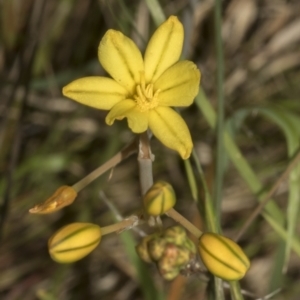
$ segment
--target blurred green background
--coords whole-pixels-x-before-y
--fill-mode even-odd
[[[70,222],[85,221],[96,223],[102,226],[115,222],[116,212],[111,208],[112,204],[121,216],[126,217],[138,211],[141,205],[136,157],[132,156],[109,173],[102,176],[80,193],[74,204],[53,215],[29,215],[28,210],[36,204],[44,201],[61,185],[72,185],[111,157],[133,138],[124,121],[115,123],[111,128],[104,123],[105,112],[80,105],[61,96],[61,87],[79,77],[105,74],[97,59],[97,48],[103,34],[110,28],[120,30],[134,40],[142,51],[156,27],[156,17],[160,14],[150,9],[157,6],[166,16],[177,15],[185,27],[185,42],[182,56],[196,63],[202,72],[201,85],[205,93],[190,107],[181,112],[191,131],[197,156],[204,170],[208,186],[213,190],[216,159],[216,132],[211,126],[205,103],[217,108],[216,58],[214,22],[214,0],[137,1],[73,0],[1,0],[0,5],[0,173],[0,299],[8,300],[101,299],[206,299],[206,283],[202,275],[196,272],[190,276],[181,276],[172,282],[164,282],[154,267],[142,265],[134,253],[134,245],[140,238],[138,232],[107,236],[90,256],[72,265],[59,265],[50,259],[47,249],[47,240],[55,230]],[[225,120],[226,128],[253,170],[256,178],[239,170],[240,158],[229,146],[224,153],[225,173],[222,197],[221,225],[225,236],[233,237],[258,204],[258,196],[270,189],[299,151],[300,137],[300,2],[277,0],[227,0],[222,2],[222,38],[224,49],[224,70]],[[259,215],[239,241],[251,260],[251,269],[241,283],[242,288],[253,295],[245,295],[245,299],[257,299],[279,288],[281,292],[271,299],[300,299],[299,200],[299,168],[291,171],[288,180],[282,180],[273,198],[282,217],[274,220],[272,225]],[[152,149],[156,157],[154,164],[154,178],[167,180],[174,186],[178,199],[177,210],[203,229],[203,215],[197,211],[183,163],[177,154],[165,148],[158,141],[152,140]],[[278,235],[275,226],[288,229],[288,234]],[[227,297],[230,299],[228,286],[224,286]],[[197,182],[197,187],[201,195],[201,182]],[[289,243],[294,243],[293,250],[289,251]]]

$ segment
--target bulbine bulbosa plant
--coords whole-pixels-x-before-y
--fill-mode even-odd
[[[152,134],[165,146],[177,152],[186,161],[192,153],[193,144],[189,129],[181,115],[171,107],[186,107],[191,105],[199,90],[200,80],[200,71],[193,62],[186,60],[179,61],[183,46],[184,32],[182,24],[175,16],[171,16],[168,20],[161,24],[153,34],[143,55],[132,40],[117,30],[108,30],[100,42],[98,50],[99,62],[111,77],[87,77],[75,80],[63,88],[63,95],[82,104],[108,111],[105,121],[110,126],[117,120],[127,119],[128,126],[137,137],[103,165],[72,186],[60,186],[50,198],[29,210],[32,214],[50,214],[74,203],[79,192],[95,179],[133,153],[137,153],[138,158],[140,182],[142,195],[141,214],[131,216],[115,224],[103,227],[96,224],[75,222],[64,226],[50,237],[48,244],[49,252],[52,259],[59,263],[72,263],[83,258],[98,246],[105,235],[122,231],[147,222],[151,228],[151,233],[136,244],[136,251],[142,260],[156,265],[162,277],[168,280],[172,280],[200,255],[204,266],[214,275],[225,280],[232,281],[242,279],[251,264],[243,251],[235,242],[217,233],[209,232],[203,233],[189,221],[175,210],[176,196],[173,187],[165,181],[157,181],[153,183],[152,166],[154,159],[150,146]],[[163,223],[165,216],[174,219],[179,225],[166,228]]]

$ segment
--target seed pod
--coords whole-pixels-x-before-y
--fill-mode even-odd
[[[148,214],[152,216],[157,216],[163,214],[174,206],[176,202],[176,198],[175,193],[172,187],[169,183],[162,181],[158,181],[148,190],[144,197],[144,203],[145,209]]]
[[[99,226],[94,224],[88,223],[73,223],[63,227],[59,230],[49,239],[48,244],[49,252],[52,259],[59,263],[71,263],[77,261],[81,259],[87,255],[97,247],[101,240],[101,230]]]
[[[209,271],[216,276],[228,281],[238,280],[242,278],[250,267],[250,263],[249,260],[240,247],[240,246],[230,239],[220,235],[213,233],[204,233],[200,238],[198,247],[200,255],[204,264]]]
[[[56,190],[54,194],[45,201],[45,202],[38,204],[29,210],[30,213],[41,214],[49,214],[57,211],[68,205],[72,204],[77,196],[77,193],[72,187],[68,186],[62,186]]]

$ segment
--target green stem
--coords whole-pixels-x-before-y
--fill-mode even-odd
[[[231,294],[233,300],[243,300],[244,298],[241,292],[241,290],[240,285],[238,281],[231,281],[229,282]]]
[[[204,192],[204,201],[205,219],[206,225],[208,230],[215,233],[218,233],[219,229],[217,223],[216,225],[215,219],[216,219],[214,210],[212,200],[205,178],[202,168],[197,155],[196,154],[194,150],[193,151],[192,155],[195,162],[198,173],[199,173]],[[198,203],[199,211],[201,211],[201,204],[199,200]]]
[[[158,27],[161,23],[165,21],[166,17],[165,16],[162,8],[158,0],[145,0],[146,4],[147,5],[152,17],[154,21],[156,26]]]
[[[247,219],[236,235],[235,239],[233,240],[238,241],[241,236],[245,233],[250,226],[254,220],[262,211],[265,206],[283,182],[287,179],[290,174],[298,164],[300,161],[300,151],[291,162],[283,173],[278,180],[277,180],[269,191],[261,201],[260,203]]]
[[[217,132],[216,175],[214,199],[214,205],[216,217],[215,221],[218,227],[220,226],[221,209],[222,195],[223,184],[224,168],[224,141],[223,137],[224,123],[224,94],[223,90],[224,72],[224,68],[223,51],[221,33],[221,0],[216,0],[214,10],[215,37],[215,41],[217,62],[217,101],[218,105],[217,114],[217,124],[216,128]]]

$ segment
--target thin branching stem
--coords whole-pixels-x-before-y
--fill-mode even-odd
[[[73,185],[72,187],[77,193],[100,176],[112,168],[131,155],[136,152],[136,139],[134,139],[120,151],[115,155],[107,161],[92,172],[78,182]]]
[[[223,138],[224,120],[224,94],[223,90],[224,72],[224,66],[223,51],[221,33],[221,20],[222,22],[221,11],[222,6],[221,4],[221,0],[215,0],[214,14],[215,32],[215,41],[217,61],[217,101],[218,105],[217,118],[217,145],[215,187],[214,198],[214,202],[215,224],[220,233],[221,204],[222,196],[223,185],[224,167],[224,142]],[[216,299],[221,300],[225,299],[223,290],[222,285],[222,280],[215,277],[214,279],[215,287],[215,295]]]
[[[235,238],[235,241],[238,241],[251,225],[254,220],[263,210],[265,206],[278,189],[282,183],[286,180],[292,171],[300,162],[300,152],[298,152],[298,153],[290,163],[286,169],[272,187],[256,208],[251,214],[245,222],[241,229],[238,232]]]
[[[194,225],[190,222],[174,209],[172,208],[169,210],[168,210],[165,214],[170,217],[175,221],[182,225],[186,229],[192,234],[199,239],[202,234],[202,232]]]
[[[101,228],[101,233],[102,235],[106,235],[114,232],[117,233],[119,233],[125,230],[131,229],[139,224],[139,217],[137,216],[132,216],[130,217],[125,219],[119,222],[108,226],[102,227]]]
[[[224,164],[224,142],[223,138],[224,122],[224,94],[223,90],[224,72],[223,48],[222,44],[221,31],[221,0],[216,0],[215,3],[214,15],[215,27],[215,42],[216,46],[217,66],[217,101],[218,105],[217,116],[217,124],[216,128],[217,132],[217,144],[216,167],[216,178],[215,183],[214,204],[216,215],[216,222],[219,222],[221,214],[221,210],[222,190],[223,186]]]

